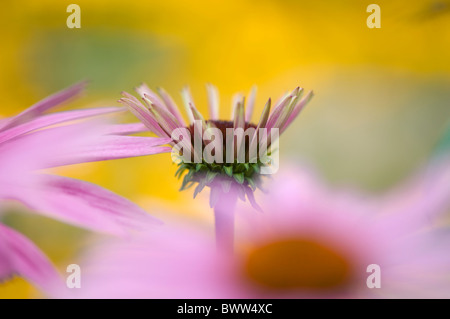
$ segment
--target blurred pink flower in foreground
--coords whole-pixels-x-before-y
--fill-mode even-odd
[[[164,227],[133,239],[100,245],[83,264],[83,286],[75,291],[64,291],[57,297],[120,298],[359,298],[382,297],[450,297],[450,254],[450,237],[432,223],[450,207],[450,166],[448,161],[440,161],[407,184],[381,198],[375,198],[353,192],[328,189],[310,173],[291,168],[280,175],[263,205],[265,213],[253,214],[239,239],[235,254],[217,253],[207,235],[187,227]],[[371,273],[366,270],[373,264],[379,265],[381,270],[381,288],[369,288],[366,283]]]
[[[119,133],[128,126],[107,126],[97,122],[99,128],[92,128],[91,124],[73,124],[60,127],[48,127],[57,124],[67,124],[71,121],[98,115],[120,111],[122,108],[106,108],[86,109],[42,115],[42,113],[78,95],[83,90],[83,85],[79,84],[58,93],[36,104],[14,117],[3,119],[0,123],[0,213],[12,201],[19,201],[33,211],[66,222],[93,230],[118,235],[126,234],[130,227],[142,226],[149,222],[157,222],[142,209],[125,199],[109,191],[93,184],[59,176],[33,173],[32,171],[57,165],[120,157],[124,155],[123,148],[132,145],[146,147],[151,150],[151,140],[132,137],[105,135],[107,133]],[[36,284],[46,290],[58,274],[45,256],[35,245],[22,235],[0,223],[0,281],[15,274],[22,276]],[[102,148],[97,147],[101,142]]]

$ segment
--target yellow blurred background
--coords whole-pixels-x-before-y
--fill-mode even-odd
[[[411,1],[378,0],[374,1],[347,0],[311,1],[289,0],[165,1],[75,1],[81,7],[81,29],[69,29],[66,25],[68,0],[6,1],[0,11],[0,71],[1,116],[12,115],[50,94],[83,79],[90,81],[87,94],[69,107],[105,106],[116,105],[122,90],[130,91],[143,81],[152,87],[162,86],[180,102],[179,90],[188,83],[200,110],[207,113],[204,83],[211,82],[220,89],[221,117],[229,117],[231,95],[237,91],[248,92],[253,84],[259,86],[255,120],[268,97],[276,98],[299,85],[314,90],[316,97],[281,139],[280,152],[283,160],[308,162],[316,167],[331,183],[350,185],[377,192],[386,189],[412,172],[427,160],[450,122],[450,1],[425,0]],[[206,196],[192,201],[192,191],[178,192],[180,182],[174,178],[175,166],[166,154],[154,156],[80,165],[57,169],[58,173],[96,183],[140,204],[151,213],[165,220],[179,215],[200,220],[208,230],[211,219]],[[25,233],[46,252],[64,275],[65,265],[77,262],[78,254],[91,240],[88,232],[38,216],[20,213],[20,207],[3,217],[3,222]],[[0,298],[42,297],[38,291],[21,278],[0,283]],[[381,7],[381,29],[368,29],[366,7],[374,2]]]

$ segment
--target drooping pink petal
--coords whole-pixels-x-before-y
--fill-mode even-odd
[[[293,98],[293,96],[292,95],[288,95],[285,99],[280,102],[274,109],[267,122],[266,127],[269,130],[274,127],[275,124],[281,115],[282,115],[284,108],[288,106],[291,102]]]
[[[303,94],[303,89],[299,87],[295,88],[297,89],[294,89],[291,95],[293,96],[289,103],[282,109],[280,116],[276,119],[274,125],[273,123],[272,128],[274,128],[281,129],[285,124],[294,110],[296,105],[300,100],[300,99]]]
[[[62,112],[41,116],[34,119],[30,121],[10,128],[0,132],[0,144],[6,141],[16,137],[44,127],[66,122],[108,113],[119,112],[125,110],[125,108],[111,107],[106,107],[104,108],[97,108],[89,109],[77,110]]]
[[[172,98],[165,90],[161,88],[157,88],[158,92],[160,95],[169,111],[175,116],[178,121],[182,126],[186,127],[187,125],[180,112],[179,108]]]
[[[50,289],[60,278],[57,272],[51,263],[43,253],[28,238],[8,227],[0,223],[0,281],[14,275],[18,275],[27,279],[45,291]]]
[[[101,187],[91,183],[61,176],[40,174],[39,178],[39,182],[32,185],[21,185],[24,192],[20,192],[15,194],[10,194],[10,198],[18,200],[34,211],[46,216],[88,229],[96,231],[118,235],[125,235],[131,229],[142,229],[146,227],[150,224],[160,224],[160,222],[134,203]]]
[[[218,120],[219,118],[219,101],[218,92],[217,88],[213,85],[211,84],[207,84],[206,86],[208,98],[208,103],[210,118],[212,120]]]
[[[260,129],[265,127],[266,124],[270,114],[271,104],[271,100],[269,97],[269,99],[266,103],[259,121],[252,138],[250,144],[249,151],[250,159],[251,161],[257,158],[257,153],[258,141],[262,137],[258,135]]]
[[[131,95],[125,92],[121,93],[127,98],[122,98],[117,101],[122,103],[129,107],[130,111],[143,123],[148,127],[150,131],[161,137],[169,137],[166,133],[160,126],[157,120],[153,116],[151,112],[139,101]]]
[[[291,95],[291,92],[287,91],[279,97],[274,104],[274,109],[277,106],[290,95]]]
[[[178,121],[173,114],[169,112],[166,108],[153,104],[147,95],[144,95],[143,100],[147,105],[150,111],[154,117],[169,136],[171,135],[173,130],[182,126]]]
[[[150,130],[141,122],[136,122],[138,123],[117,124],[112,124],[105,130],[105,134],[116,135],[128,135],[138,133],[147,132]]]
[[[51,130],[44,130],[23,135],[0,144],[0,198],[10,190],[12,184],[20,184],[24,185],[33,183],[34,175],[30,171],[41,169],[48,166],[50,160],[55,158],[61,149],[56,146],[61,139],[65,137],[68,138],[63,143],[59,142],[63,148],[75,145],[72,134],[77,134],[76,126],[68,126],[71,128],[55,128]]]
[[[164,108],[164,104],[163,102],[156,93],[155,93],[144,83],[135,89],[138,94],[143,98],[146,96],[152,103],[156,105],[160,108]]]
[[[249,96],[246,108],[246,113],[245,118],[246,122],[251,122],[251,118],[252,116],[255,103],[256,95],[257,91],[257,87],[255,86],[253,86],[249,95]]]
[[[241,93],[237,93],[232,96],[231,105],[231,119],[234,119],[235,117],[235,113],[238,103],[240,103],[244,97],[245,96]]]
[[[195,106],[189,87],[184,87],[181,92],[182,97],[186,112],[188,116],[189,122],[191,125],[194,121],[194,117],[191,110],[191,104],[195,109]]]
[[[37,103],[15,116],[0,124],[0,130],[3,130],[19,124],[30,120],[50,109],[70,100],[80,94],[84,89],[86,82],[81,82],[52,95]]]
[[[237,129],[241,129],[244,130],[245,126],[245,116],[244,99],[240,102],[238,102],[234,115],[233,127],[236,132]],[[242,162],[245,161],[245,134],[239,134],[239,132],[236,136],[236,143],[237,157],[238,161]]]
[[[257,128],[262,128],[266,127],[267,122],[269,118],[271,109],[271,100],[270,97],[266,103],[264,108],[257,126]]]
[[[294,110],[295,105],[294,104],[292,100],[291,103],[284,108],[278,118],[269,130],[271,131],[273,129],[278,129],[282,128],[287,121],[289,117],[292,113]]]
[[[195,121],[194,126],[194,136],[200,136],[200,137],[204,136],[205,132],[207,129],[207,125],[205,120],[202,114],[191,104],[190,107],[192,113]],[[194,155],[194,159],[198,159],[202,158],[201,150],[202,149],[196,149],[195,144],[196,144],[194,140],[194,142],[194,147],[192,148]],[[200,128],[197,124],[196,126],[197,121],[201,121],[201,126]],[[210,160],[209,154],[207,154],[205,159]],[[187,142],[186,144],[183,144],[186,146]]]
[[[202,114],[191,104],[190,107],[192,113],[195,121],[194,126],[194,136],[196,135],[201,137],[204,136],[207,126],[206,122]],[[197,150],[194,146],[193,151],[195,155],[194,159],[195,158],[201,158],[202,155],[197,153],[202,151],[200,150],[202,149]],[[200,128],[197,124],[196,126],[197,121],[201,121],[201,126]],[[209,158],[208,154],[207,156],[209,160]],[[194,140],[194,144],[195,146],[195,142]]]
[[[161,88],[162,96],[163,100],[155,93],[145,84],[140,85],[136,90],[146,103],[153,105],[158,111],[165,119],[170,118],[170,120],[176,123],[177,127],[184,127],[187,125],[179,112],[178,108],[172,98],[166,93]]]
[[[195,121],[202,121],[204,126],[205,129],[206,127],[206,123],[204,118],[202,114],[191,104],[190,105],[190,109],[193,115]]]
[[[314,96],[313,91],[310,91],[305,97],[298,102],[293,111],[285,122],[281,129],[280,134],[282,134],[289,126],[295,119],[300,113],[302,110],[311,99]]]

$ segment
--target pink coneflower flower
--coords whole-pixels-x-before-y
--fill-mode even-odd
[[[159,95],[155,93],[144,84],[136,89],[143,101],[125,92],[119,102],[127,105],[149,130],[161,138],[172,138],[172,158],[179,167],[175,175],[180,177],[185,173],[180,191],[195,185],[194,197],[206,187],[211,187],[210,206],[214,208],[218,245],[228,249],[232,247],[234,217],[233,214],[234,206],[238,198],[246,201],[246,196],[254,208],[260,209],[254,198],[253,192],[257,187],[261,187],[261,175],[273,173],[277,168],[271,157],[276,150],[279,135],[286,130],[313,96],[311,91],[303,97],[303,89],[298,87],[280,99],[271,110],[271,98],[267,102],[258,122],[252,122],[252,114],[255,102],[256,88],[252,90],[246,103],[243,95],[234,95],[231,121],[218,119],[219,109],[218,90],[212,85],[207,85],[209,116],[208,120],[197,109],[188,88],[183,88],[182,95],[188,122],[183,118],[179,108],[171,97],[162,89],[158,89]]]
[[[359,298],[382,297],[450,297],[450,276],[449,238],[435,226],[431,227],[438,214],[446,211],[450,206],[450,167],[448,162],[440,164],[408,185],[379,199],[346,191],[329,189],[312,175],[292,169],[278,178],[264,202],[265,214],[256,216],[244,230],[234,255],[216,253],[204,234],[187,227],[164,227],[128,242],[115,242],[99,246],[84,263],[84,287],[75,295],[63,293],[59,296],[98,298]],[[242,214],[247,218],[253,214]]]
[[[126,234],[130,228],[156,221],[140,208],[122,197],[93,184],[59,176],[33,173],[32,171],[49,167],[58,163],[75,163],[81,161],[98,160],[110,157],[115,158],[120,157],[122,146],[137,145],[133,137],[129,137],[97,135],[95,130],[86,124],[76,124],[53,128],[49,126],[101,114],[117,112],[119,108],[108,108],[88,109],[41,115],[45,111],[79,94],[84,86],[76,85],[52,96],[40,102],[16,116],[1,120],[0,127],[0,214],[11,201],[17,201],[36,212],[66,222],[93,230],[118,235]],[[0,225],[0,281],[14,274],[22,276],[44,289],[48,289],[50,283],[54,284],[54,278],[57,274],[52,265],[37,247],[25,237],[4,225]],[[143,146],[149,147],[149,140],[138,139]],[[98,141],[107,142],[105,148],[98,149]],[[100,126],[99,132],[111,132],[109,125],[107,130]],[[117,131],[125,127],[113,127]]]

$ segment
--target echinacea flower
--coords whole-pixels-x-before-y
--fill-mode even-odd
[[[68,124],[71,121],[106,113],[117,112],[119,108],[109,108],[87,109],[42,115],[43,112],[58,105],[79,94],[84,85],[76,85],[52,96],[38,103],[14,117],[3,119],[0,124],[0,214],[11,201],[18,201],[34,212],[82,227],[93,230],[118,235],[125,235],[132,228],[157,221],[136,205],[113,193],[93,184],[69,178],[32,172],[44,168],[48,168],[59,163],[74,163],[82,161],[103,159],[109,156],[115,158],[121,155],[120,150],[122,145],[136,145],[134,138],[127,137],[105,136],[96,133],[111,132],[111,127],[103,125],[93,129],[91,124]],[[6,226],[0,224],[0,281],[17,274],[24,277],[43,289],[49,289],[49,284],[53,284],[57,273],[43,253],[27,238]],[[99,138],[102,142],[109,141],[104,149],[98,149]],[[148,140],[138,139],[143,146],[150,146]],[[66,124],[60,127],[47,127],[55,124]],[[116,126],[116,131],[122,128]]]
[[[247,102],[243,95],[234,95],[231,120],[222,120],[218,118],[219,110],[218,90],[212,85],[207,85],[209,118],[205,118],[198,110],[187,87],[183,89],[182,94],[185,110],[189,121],[185,121],[172,97],[162,89],[158,89],[159,95],[152,91],[147,85],[143,84],[136,89],[143,101],[125,92],[119,102],[127,105],[149,130],[161,138],[171,138],[172,158],[179,167],[175,175],[180,177],[185,173],[180,191],[195,185],[194,197],[206,187],[211,187],[210,206],[214,208],[218,243],[219,246],[227,246],[231,250],[233,235],[233,214],[234,206],[238,198],[244,201],[248,198],[253,207],[260,209],[255,200],[253,192],[257,187],[261,187],[261,175],[274,173],[277,168],[272,155],[276,151],[279,134],[283,133],[294,120],[313,96],[312,91],[303,96],[303,89],[298,87],[280,99],[271,112],[271,99],[268,100],[258,122],[252,122],[252,115],[255,102],[256,88],[252,89]]]
[[[131,241],[118,241],[100,245],[82,263],[84,271],[84,287],[78,291],[63,292],[58,296],[90,298],[352,298],[387,297],[450,297],[450,258],[448,254],[450,238],[431,221],[450,208],[450,166],[448,161],[436,166],[407,185],[379,198],[348,191],[331,189],[323,185],[314,175],[293,168],[277,179],[264,203],[265,213],[257,216],[244,228],[235,255],[216,253],[204,234],[187,226],[165,227],[155,232],[142,234]],[[253,214],[242,214],[247,217]]]

